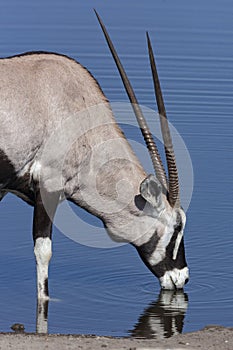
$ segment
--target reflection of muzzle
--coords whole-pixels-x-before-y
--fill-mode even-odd
[[[188,298],[187,294],[182,291],[173,291],[161,290],[157,300],[151,303],[143,312],[140,316],[132,331],[130,331],[131,336],[136,337],[151,339],[159,339],[168,338],[176,334],[182,333],[185,315],[188,307]]]
[[[159,299],[158,301],[161,307],[168,311],[173,311],[173,315],[177,314],[180,312],[186,312],[188,305],[188,299],[187,294],[182,291],[171,292],[171,291],[162,290],[160,293]]]

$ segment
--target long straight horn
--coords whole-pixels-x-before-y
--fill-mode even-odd
[[[165,171],[157,148],[152,135],[147,124],[137,100],[135,94],[131,85],[124,69],[117,54],[112,42],[102,21],[97,12],[94,10],[96,14],[97,18],[102,29],[108,45],[117,66],[119,72],[126,91],[127,93],[136,117],[143,136],[146,144],[149,151],[150,155],[156,175],[158,179],[163,186],[166,192],[168,189],[167,180]]]
[[[177,168],[176,163],[175,155],[170,132],[163,98],[156,66],[153,51],[148,32],[147,34],[147,39],[149,55],[154,85],[156,99],[160,118],[161,129],[162,133],[165,151],[167,163],[169,179],[169,202],[172,207],[180,207],[180,200],[178,172]]]

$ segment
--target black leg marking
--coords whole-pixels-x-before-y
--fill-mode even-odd
[[[43,200],[42,198],[39,186],[36,187],[35,196],[34,216],[33,219],[33,234],[34,244],[36,240],[36,239],[41,237],[45,238],[47,237],[51,238],[52,230],[52,221],[54,217],[59,200],[60,193],[53,193],[51,194],[47,193],[43,196]],[[47,203],[43,203],[43,201],[45,202]]]
[[[38,185],[35,189],[35,202],[33,222],[33,228],[34,250],[37,266],[37,283],[38,299],[48,299],[49,294],[48,289],[48,269],[49,263],[52,253],[51,243],[52,227],[52,223],[58,203],[60,194],[58,193],[51,193],[53,194],[43,192],[43,199]]]
[[[49,296],[48,287],[48,278],[46,278],[44,282],[44,291],[46,296]]]
[[[36,332],[44,334],[44,333],[48,333],[48,312],[49,300],[37,300],[37,311],[36,328]]]

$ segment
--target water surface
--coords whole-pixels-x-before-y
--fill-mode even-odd
[[[169,119],[183,137],[192,159],[194,175],[194,189],[191,204],[187,212],[188,220],[185,233],[186,253],[191,273],[191,277],[183,295],[160,294],[158,282],[145,267],[131,246],[125,245],[108,249],[93,248],[81,245],[71,240],[58,230],[54,230],[53,256],[50,268],[50,292],[53,299],[49,305],[49,332],[96,334],[100,335],[157,337],[170,336],[175,332],[196,330],[207,324],[219,324],[232,327],[233,297],[232,253],[233,249],[232,232],[232,203],[233,183],[232,178],[233,82],[232,69],[233,65],[232,24],[233,2],[225,0],[187,2],[186,0],[134,2],[79,1],[51,0],[32,3],[28,0],[3,0],[1,5],[0,22],[1,31],[0,46],[2,56],[8,56],[27,51],[42,50],[64,53],[78,60],[94,74],[110,102],[128,101],[93,12],[93,6],[97,9],[106,23],[141,103],[149,108],[155,108],[154,98],[146,49],[145,30],[149,30],[155,51]],[[0,251],[0,305],[1,309],[0,330],[8,332],[12,323],[23,322],[27,331],[35,331],[36,301],[35,266],[31,233],[32,209],[14,196],[8,195],[1,203],[0,220],[2,229]],[[86,214],[85,219],[99,227],[101,223]],[[131,138],[137,140],[136,132]]]

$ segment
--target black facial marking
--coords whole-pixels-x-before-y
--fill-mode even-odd
[[[168,245],[166,248],[165,258],[160,262],[157,265],[151,266],[148,261],[155,250],[157,246],[160,239],[156,233],[151,237],[149,241],[140,246],[139,247],[135,246],[141,258],[145,264],[153,274],[159,278],[163,276],[167,270],[168,271],[175,269],[173,268],[181,269],[187,266],[185,256],[184,241],[182,237],[182,239],[179,248],[176,260],[173,260],[173,253],[177,237],[179,232],[183,229],[183,225],[181,215],[177,212],[177,217],[176,224],[174,227],[174,232]]]
[[[182,220],[181,215],[177,212],[177,217],[176,224],[174,227],[174,232],[172,237],[166,249],[166,254],[164,260],[159,263],[154,267],[159,277],[162,277],[166,271],[169,271],[175,269],[173,268],[182,269],[187,266],[185,256],[184,241],[182,237],[182,240],[181,240],[177,255],[176,260],[172,260],[175,245],[178,234],[183,228]]]
[[[139,246],[134,245],[138,252],[142,260],[149,269],[150,270],[151,270],[154,275],[155,273],[152,268],[148,261],[151,255],[154,251],[159,241],[159,238],[156,232],[150,239],[149,241]]]
[[[187,266],[186,259],[185,260],[184,242],[182,237],[177,256],[177,259],[175,260],[172,259],[172,256],[174,245],[173,243],[172,247],[172,251],[170,255],[171,247],[170,249],[171,241],[169,244],[166,250],[166,255],[164,259],[152,268],[152,272],[154,268],[156,271],[156,275],[158,278],[162,277],[165,273],[166,271],[170,271],[174,269],[174,268],[181,269],[182,269]],[[169,250],[169,254],[167,253]]]
[[[182,218],[179,212],[177,214],[176,225],[174,226],[174,230],[179,232],[183,229],[183,225]]]
[[[147,258],[150,258],[151,255],[154,251],[159,241],[159,238],[156,232],[150,239],[150,240],[138,247],[137,248],[140,254],[141,254]]]

